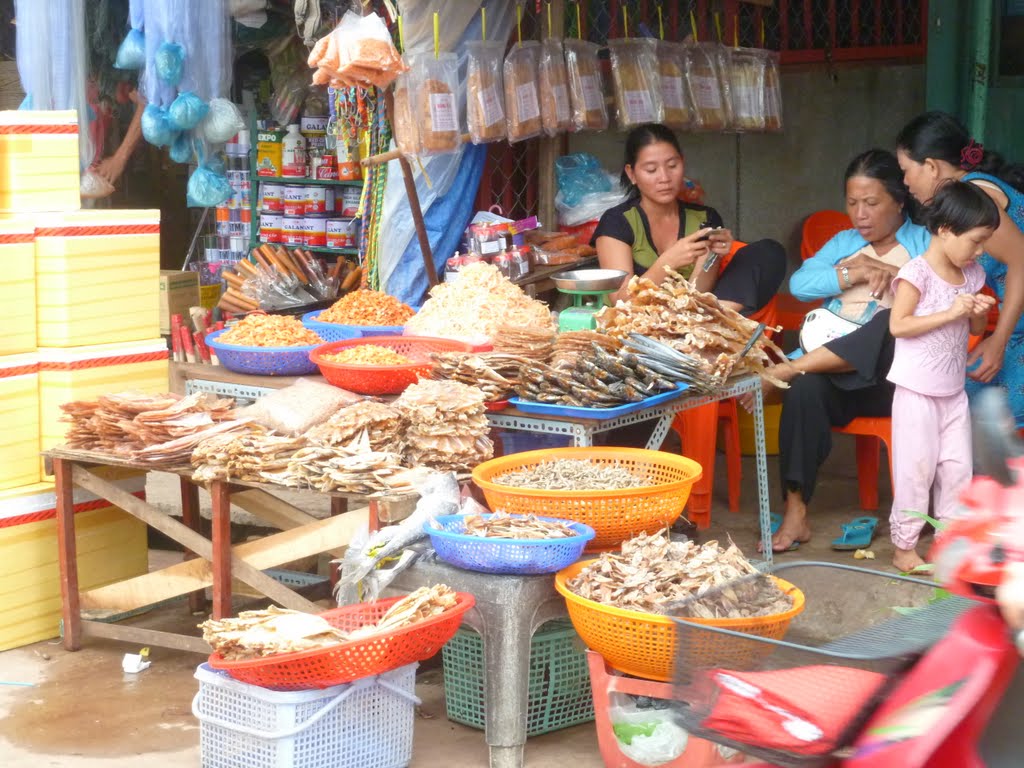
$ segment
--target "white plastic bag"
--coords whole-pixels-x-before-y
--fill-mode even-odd
[[[608,128],[608,113],[605,101],[600,62],[598,57],[599,45],[578,39],[565,39],[564,46],[568,77],[573,128],[577,131],[586,130],[603,130]]]
[[[96,199],[106,197],[113,193],[116,189],[107,180],[97,174],[91,169],[87,169],[82,175],[80,181],[80,196],[84,199]]]
[[[505,59],[503,71],[508,142],[513,143],[540,136],[542,130],[538,78],[539,43],[535,41],[527,41],[514,44]]]
[[[620,749],[627,758],[646,766],[658,766],[675,760],[686,750],[689,735],[683,727],[681,718],[673,708],[639,708],[631,696],[613,692],[610,696],[609,717]]]
[[[664,116],[657,57],[655,51],[656,41],[645,38],[628,38],[608,41],[613,79],[617,125],[624,130],[647,123],[661,123]]]
[[[504,43],[495,41],[471,41],[466,44],[467,67],[466,101],[468,130],[474,144],[486,143],[505,139],[507,132],[504,99],[503,75]]]
[[[621,187],[616,179],[612,191],[606,192],[591,193],[582,197],[576,205],[572,206],[565,205],[561,191],[556,195],[555,204],[558,213],[559,225],[563,227],[576,226],[600,218],[603,213],[611,208],[624,202],[630,194]]]
[[[238,107],[228,99],[217,98],[210,101],[208,111],[196,129],[196,134],[212,145],[227,143],[245,127],[245,122]]]
[[[569,131],[572,127],[568,85],[568,77],[562,43],[560,39],[548,38],[542,42],[539,63],[541,116],[544,133],[548,136],[552,136]]]
[[[359,396],[336,387],[307,379],[299,379],[295,383],[256,400],[253,405],[239,410],[239,417],[255,422],[282,435],[295,436],[303,434],[313,427],[323,423],[341,408],[363,399]]]

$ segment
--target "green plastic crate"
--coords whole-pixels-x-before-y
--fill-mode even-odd
[[[541,626],[532,638],[528,689],[527,736],[534,736],[593,721],[594,715],[589,673],[584,646],[569,621],[557,620]],[[478,633],[467,628],[459,630],[443,648],[443,668],[447,716],[449,720],[483,730],[485,721],[483,644]]]

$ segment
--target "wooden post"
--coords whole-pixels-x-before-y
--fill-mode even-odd
[[[75,533],[72,467],[68,461],[56,458],[53,462],[55,482],[58,549],[61,584],[63,631],[63,641],[65,649],[69,651],[78,651],[81,646],[81,620],[77,558],[77,547]]]
[[[197,533],[201,532],[201,522],[198,487],[185,477],[179,477],[183,521],[188,527]],[[188,599],[190,613],[200,613],[206,610],[205,590],[198,590],[189,594]],[[184,560],[194,559],[197,555],[186,547],[184,553]]]
[[[212,550],[213,598],[212,617],[218,620],[232,615],[232,568],[230,498],[230,485],[224,481],[214,481],[210,487],[212,502]]]

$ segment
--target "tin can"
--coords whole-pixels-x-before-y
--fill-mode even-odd
[[[339,137],[336,148],[339,180],[360,180],[362,176],[362,169],[360,163],[360,154],[359,147],[355,140],[343,137]]]
[[[305,116],[300,119],[300,130],[303,135],[318,135],[322,135],[326,133],[327,127],[329,120],[329,116]]]
[[[314,247],[322,247],[327,244],[326,231],[327,219],[318,217],[310,217],[308,216],[304,218],[303,233],[303,245]]]
[[[286,245],[300,246],[305,244],[305,217],[290,217],[283,217],[281,230],[282,234],[282,238],[281,242]]]
[[[307,199],[307,188],[303,186],[285,186],[283,196],[283,211],[285,216],[301,216],[306,213]]]
[[[261,192],[261,211],[275,213],[279,213],[283,211],[283,193],[284,187],[279,184],[263,183],[260,188]]]
[[[358,210],[362,190],[357,187],[344,187],[340,196],[340,205],[336,205],[335,208],[342,217],[349,218],[354,217]]]
[[[321,159],[321,163],[316,170],[315,178],[323,180],[338,180],[337,159],[334,154],[325,154]]]
[[[357,246],[359,222],[359,219],[327,219],[327,230],[326,243],[328,247],[335,248],[353,248]]]
[[[283,222],[283,216],[279,214],[267,213],[263,213],[260,217],[260,241],[273,244],[283,243],[283,234],[282,230]]]
[[[317,186],[311,186],[306,188],[307,202],[305,214],[319,214],[330,213],[334,211],[335,197],[334,190],[327,187]]]

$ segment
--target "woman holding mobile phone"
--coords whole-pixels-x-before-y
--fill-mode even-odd
[[[661,124],[646,124],[633,129],[626,137],[622,182],[633,191],[629,200],[603,213],[592,240],[602,267],[644,276],[660,286],[670,268],[692,279],[698,290],[714,293],[723,305],[745,314],[751,314],[763,308],[776,294],[785,276],[787,256],[781,243],[766,239],[751,243],[737,251],[724,270],[720,259],[732,250],[733,238],[716,209],[685,203],[678,199],[684,183],[684,158],[677,138],[672,130]],[[625,299],[628,295],[625,283],[612,299]]]

